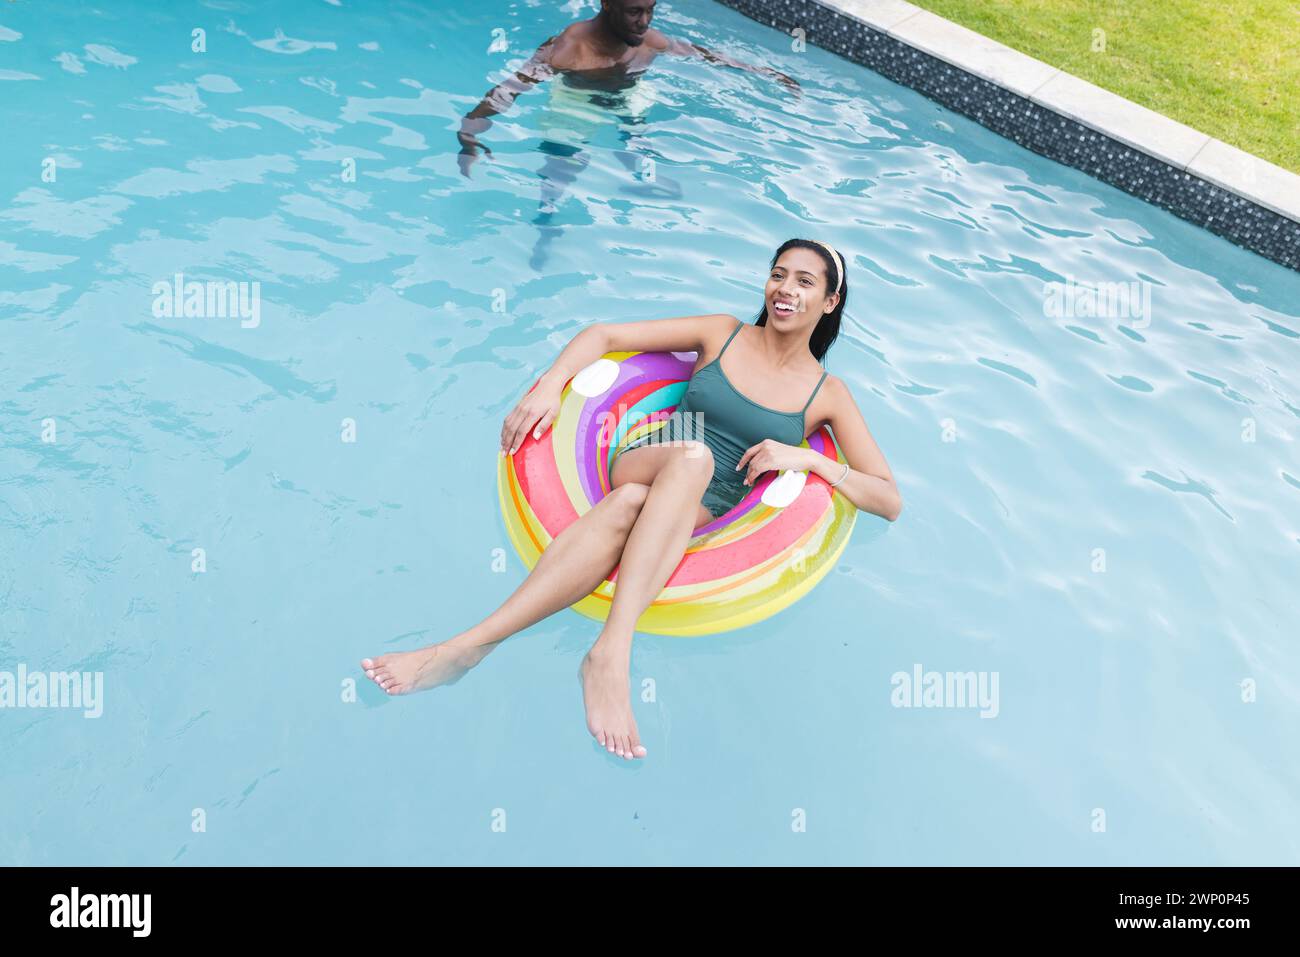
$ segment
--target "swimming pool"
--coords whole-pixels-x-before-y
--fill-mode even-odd
[[[895,84],[703,0],[660,5],[654,26],[799,78],[801,102],[772,81],[694,61],[657,60],[632,121],[598,122],[581,134],[586,165],[539,214],[548,93],[532,91],[482,136],[495,152],[463,178],[457,167],[457,118],[579,8],[487,1],[464,13],[346,0],[341,4],[114,5],[105,10],[13,4],[0,12],[0,76],[8,127],[0,218],[0,669],[103,672],[103,716],[88,721],[74,710],[0,710],[0,862],[22,864],[496,863],[1283,864],[1298,860],[1300,817],[1291,735],[1300,717],[1296,582],[1300,551],[1299,277],[1077,172],[1050,163]],[[849,256],[850,307],[827,368],[850,383],[907,504],[897,525],[863,514],[838,567],[805,599],[763,624],[706,639],[637,637],[632,689],[652,678],[654,700],[633,702],[649,759],[628,763],[598,752],[585,730],[576,670],[597,625],[567,611],[514,638],[455,687],[389,700],[360,677],[360,656],[434,642],[486,615],[522,578],[495,499],[496,442],[503,416],[575,331],[590,323],[723,311],[752,319],[770,251],[794,234],[829,240]],[[179,274],[197,282],[259,282],[259,315],[165,316],[154,288]],[[983,677],[988,702],[933,708],[900,694],[916,672]]]

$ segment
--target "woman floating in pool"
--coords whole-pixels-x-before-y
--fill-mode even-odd
[[[421,649],[362,660],[366,675],[389,694],[403,694],[454,682],[508,637],[589,595],[618,566],[617,586],[606,622],[580,668],[588,729],[603,748],[624,758],[645,757],[631,707],[629,684],[630,655],[635,625],[679,565],[694,531],[734,507],[765,471],[791,469],[816,472],[860,509],[895,521],[903,505],[892,474],[845,383],[823,371],[819,363],[837,337],[848,291],[843,258],[827,244],[793,238],[778,248],[766,283],[764,307],[752,327],[726,314],[589,326],[576,335],[537,384],[507,416],[501,434],[501,454],[515,453],[531,428],[538,438],[558,415],[563,387],[576,373],[611,351],[697,352],[696,366],[677,412],[662,429],[627,445],[610,464],[610,492],[552,540],[522,585],[489,617],[449,640]],[[843,465],[800,444],[823,424],[828,425],[847,462]],[[701,424],[691,439],[673,437],[692,421]]]

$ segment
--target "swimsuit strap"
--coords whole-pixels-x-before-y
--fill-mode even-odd
[[[731,341],[739,331],[739,330],[745,323],[742,319],[735,328],[724,344],[724,345],[717,358],[719,360]]]
[[[801,412],[801,414],[806,414],[807,410],[828,374],[828,371],[823,371],[823,374],[817,385],[810,396],[808,401]]]

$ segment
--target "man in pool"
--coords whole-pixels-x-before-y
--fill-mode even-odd
[[[551,97],[540,124],[545,134],[540,149],[548,155],[540,173],[542,184],[537,223],[541,231],[531,264],[539,270],[544,263],[544,244],[558,232],[550,222],[564,191],[588,163],[581,148],[612,114],[621,120],[619,135],[629,149],[614,151],[621,162],[635,173],[638,167],[634,129],[641,124],[653,98],[640,78],[659,53],[700,57],[707,61],[773,77],[798,93],[797,81],[772,68],[749,65],[685,40],[671,38],[650,27],[655,0],[602,0],[600,13],[590,19],[573,23],[559,34],[546,40],[515,75],[492,89],[462,121],[458,137],[461,147],[458,163],[467,178],[482,149],[489,157],[492,151],[477,137],[491,126],[489,117],[507,111],[518,95],[550,78],[561,77],[549,86]],[[676,183],[660,175],[652,187],[640,187],[671,198],[681,195]]]
[[[504,112],[520,93],[558,74],[566,74],[580,86],[612,92],[629,89],[660,53],[684,56],[698,56],[705,60],[772,77],[798,92],[798,82],[776,69],[749,65],[685,40],[671,38],[650,27],[656,0],[602,0],[600,12],[590,19],[575,22],[556,35],[547,39],[513,77],[494,87],[462,121],[458,137],[461,144],[460,168],[467,177],[481,147],[489,156],[492,151],[477,138],[491,125],[488,117]]]

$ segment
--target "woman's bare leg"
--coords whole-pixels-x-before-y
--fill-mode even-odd
[[[683,446],[660,446],[662,460],[622,552],[611,611],[596,642],[583,661],[580,671],[589,732],[609,751],[629,759],[645,755],[631,708],[629,681],[630,654],[636,621],[661,591],[680,561],[702,514],[707,515],[700,502],[713,473],[713,454],[700,443],[687,443]]]
[[[549,544],[528,576],[497,610],[474,626],[448,640],[413,651],[393,653],[361,660],[365,674],[390,694],[404,694],[454,682],[505,639],[592,593],[618,564],[625,543],[650,490],[646,484],[629,482],[611,491]]]

